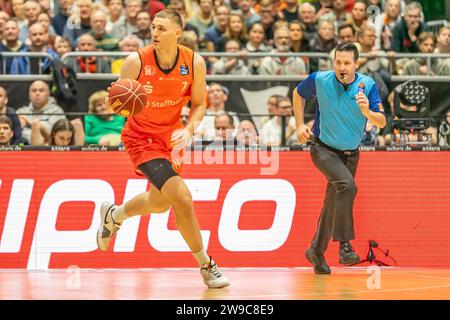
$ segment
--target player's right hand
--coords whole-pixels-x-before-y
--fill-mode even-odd
[[[304,144],[309,140],[310,140],[313,134],[310,128],[305,124],[303,124],[298,127],[296,131],[297,137],[300,143]]]

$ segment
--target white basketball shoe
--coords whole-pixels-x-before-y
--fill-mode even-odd
[[[115,234],[120,228],[121,224],[115,223],[112,217],[112,214],[117,207],[115,204],[108,202],[103,202],[100,209],[101,215],[101,223],[97,233],[97,244],[99,249],[103,251],[107,250],[110,242]]]
[[[200,270],[201,276],[202,274],[204,284],[209,288],[221,288],[226,287],[230,285],[230,283],[226,276],[222,273],[215,262],[210,257],[210,261],[202,266]]]

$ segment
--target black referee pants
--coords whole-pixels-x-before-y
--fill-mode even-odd
[[[355,175],[359,158],[359,150],[347,151],[342,151],[334,149],[322,143],[319,139],[315,138],[310,147],[310,154],[314,164],[325,176],[328,181],[324,203],[318,223],[316,233],[312,242],[311,246],[317,254],[323,254],[326,250],[330,239],[333,237],[333,241],[348,241],[354,239],[353,207],[354,201],[357,191],[357,187],[354,180]]]

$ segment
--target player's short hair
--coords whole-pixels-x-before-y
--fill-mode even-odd
[[[337,45],[334,58],[336,58],[337,51],[338,52],[353,52],[354,57],[354,61],[357,61],[359,57],[359,53],[358,49],[354,44],[350,43],[341,43]]]
[[[181,15],[176,11],[172,9],[164,9],[166,10],[159,11],[159,12],[155,14],[154,18],[168,19],[175,23],[183,29],[183,21]]]

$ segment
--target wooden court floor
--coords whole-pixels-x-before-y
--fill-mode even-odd
[[[0,299],[87,299],[91,300],[104,299],[145,299],[168,300],[177,299],[184,300],[197,299],[270,300],[351,299],[392,299],[396,300],[423,299],[450,299],[450,269],[408,268],[383,268],[379,270],[369,270],[364,267],[356,268],[333,268],[330,276],[315,275],[310,268],[279,268],[275,269],[257,268],[222,268],[231,282],[231,287],[220,289],[208,289],[203,285],[198,269],[159,269],[93,270],[79,269],[40,271],[14,270],[0,270]]]

